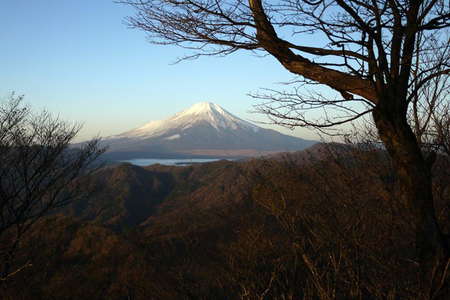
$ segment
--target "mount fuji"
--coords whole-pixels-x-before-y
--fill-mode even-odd
[[[245,157],[263,155],[277,152],[301,150],[314,144],[316,142],[282,134],[274,130],[262,128],[239,118],[228,112],[218,105],[208,102],[201,102],[167,119],[158,121],[152,121],[138,128],[116,135],[107,137],[102,140],[108,147],[107,156],[116,159],[143,158],[196,157]]]

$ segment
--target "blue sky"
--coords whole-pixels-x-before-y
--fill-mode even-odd
[[[264,121],[266,117],[249,113],[256,102],[246,95],[264,87],[277,87],[278,83],[292,79],[292,75],[282,68],[272,57],[257,57],[249,52],[243,52],[222,58],[208,57],[172,64],[177,58],[187,54],[186,50],[169,46],[159,46],[148,43],[143,32],[127,28],[123,18],[133,14],[133,9],[108,0],[15,0],[0,2],[0,97],[5,99],[12,91],[25,95],[26,102],[36,109],[46,109],[65,120],[85,124],[77,140],[87,139],[98,134],[105,135],[116,134],[140,126],[149,121],[165,118],[199,101],[211,101],[244,119]],[[285,133],[308,138],[315,137],[314,133],[303,129],[289,130],[278,127],[272,127]]]

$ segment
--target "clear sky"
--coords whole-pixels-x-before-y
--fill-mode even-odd
[[[272,57],[257,57],[249,52],[243,52],[222,58],[212,57],[172,64],[177,58],[187,54],[186,50],[169,46],[159,46],[148,43],[144,32],[127,28],[123,18],[133,14],[133,9],[109,0],[1,0],[0,5],[0,97],[5,99],[12,91],[25,95],[26,102],[36,109],[46,109],[65,120],[83,123],[84,127],[78,138],[82,140],[97,135],[105,136],[122,132],[142,125],[150,121],[165,118],[200,101],[215,102],[243,119],[265,121],[265,116],[248,113],[257,102],[246,95],[264,87],[279,87],[278,83],[292,79],[292,75],[282,68]],[[307,138],[315,137],[314,133],[301,128],[292,131],[278,127],[271,127],[285,133]]]

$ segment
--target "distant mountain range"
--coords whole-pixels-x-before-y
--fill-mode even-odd
[[[316,142],[282,134],[274,130],[262,128],[235,116],[216,104],[208,102],[201,102],[167,119],[158,121],[152,121],[138,128],[120,134],[107,137],[102,140],[108,146],[107,157],[117,159],[140,158],[201,157],[246,157],[264,155],[279,152],[302,150],[312,145]]]

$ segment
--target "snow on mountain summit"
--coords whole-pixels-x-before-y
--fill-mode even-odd
[[[261,128],[253,124],[237,117],[228,112],[218,105],[210,102],[200,102],[183,111],[176,114],[168,119],[157,121],[152,121],[140,127],[112,137],[110,138],[148,138],[161,136],[174,131],[174,130],[181,131],[185,130],[195,125],[201,124],[208,125],[216,129],[217,131],[229,129],[234,130],[251,130],[256,132]]]
[[[208,102],[200,102],[164,120],[149,122],[138,128],[116,135],[104,138],[103,142],[108,148],[107,154],[115,159],[153,157],[193,157],[197,156],[220,157],[244,157],[262,155],[276,152],[301,150],[315,142],[282,134],[274,130],[262,128],[235,116],[216,104]]]

